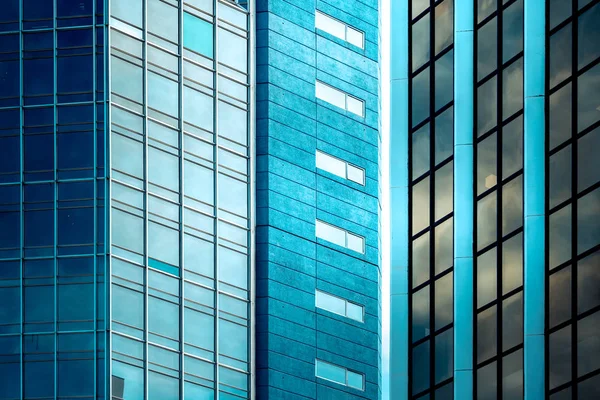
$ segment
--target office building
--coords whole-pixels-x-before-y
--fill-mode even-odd
[[[380,286],[378,218],[379,210],[379,186],[378,19],[378,2],[369,0],[303,2],[275,0],[257,3],[256,172],[257,225],[256,230],[256,325],[257,399],[378,399],[380,395]]]
[[[249,13],[245,6],[227,1],[97,0],[4,0],[0,14],[0,378],[0,399],[243,399],[251,394],[251,250],[250,157],[251,152],[249,87],[251,74]]]
[[[278,1],[257,4],[259,46],[255,46],[254,3],[208,0],[6,0],[0,14],[0,322],[0,399],[149,399],[378,398],[380,391],[379,357],[380,341],[378,201],[378,2],[294,4]],[[260,108],[254,108],[255,90]]]
[[[600,143],[600,2],[595,0],[412,0],[392,0],[391,113],[391,208],[392,215],[391,278],[391,399],[595,399],[600,397],[600,174],[597,153]]]

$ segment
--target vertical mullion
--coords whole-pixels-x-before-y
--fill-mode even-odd
[[[435,243],[434,238],[435,214],[435,182],[437,174],[435,169],[434,150],[434,139],[435,91],[435,35],[434,20],[435,0],[431,0],[429,11],[429,36],[430,34],[429,47],[430,58],[429,77],[430,81],[429,88],[430,92],[429,97],[429,150],[429,183],[430,187],[429,194],[429,262],[430,289],[429,292],[430,300],[429,304],[430,344],[430,399],[435,400],[435,394],[434,388],[435,384],[435,288],[436,284],[434,264],[434,247]]]
[[[97,116],[97,57],[98,57],[97,50],[96,11],[96,4],[97,0],[92,0],[92,67],[93,71],[92,78],[93,126],[93,144],[92,148],[93,154],[93,226],[93,277],[93,304],[94,308],[93,313],[94,323],[93,321],[94,330],[93,334],[94,338],[93,343],[93,361],[94,381],[93,383],[94,393],[98,393],[97,383],[98,381],[97,355],[98,343],[98,317],[97,313],[98,307],[97,305],[98,301],[97,289],[98,281],[98,249],[97,245],[98,241],[98,211],[97,213],[98,202],[97,198],[98,194],[97,185],[98,187],[97,148]]]
[[[577,371],[577,338],[578,328],[577,323],[578,319],[577,310],[577,241],[578,237],[577,232],[578,197],[577,188],[577,156],[578,152],[577,139],[578,135],[577,112],[577,107],[579,76],[578,72],[579,68],[577,60],[579,43],[578,32],[578,15],[577,2],[572,1],[572,32],[571,36],[572,46],[571,60],[572,70],[572,85],[571,108],[572,121],[571,138],[571,205],[571,229],[572,233],[571,248],[571,375],[572,398],[578,398]]]
[[[408,94],[407,99],[407,129],[408,133],[406,143],[402,143],[407,146],[407,164],[408,164],[406,181],[407,189],[407,197],[406,199],[408,215],[407,222],[408,252],[407,257],[407,281],[406,283],[408,296],[407,309],[409,316],[407,330],[408,330],[407,373],[408,382],[407,384],[408,398],[412,398],[414,385],[413,354],[414,350],[412,328],[414,316],[412,310],[414,292],[412,283],[414,267],[412,245],[414,241],[412,229],[413,229],[412,217],[413,211],[413,203],[412,196],[414,188],[412,176],[412,167],[413,155],[412,136],[414,133],[412,127],[412,101],[413,91],[412,84],[414,79],[412,70],[413,50],[412,42],[414,25],[412,15],[412,4],[414,0],[407,0],[406,18],[407,22],[408,39],[407,48],[406,78],[407,82],[406,89]],[[404,77],[402,69],[400,72],[400,80]],[[403,181],[398,183],[402,185]]]
[[[219,325],[220,311],[219,291],[220,287],[219,282],[220,278],[219,269],[219,190],[219,137],[218,132],[219,126],[218,122],[219,104],[219,99],[218,92],[219,88],[218,81],[219,64],[218,60],[219,26],[218,16],[219,0],[213,0],[214,24],[213,46],[214,68],[213,82],[214,90],[213,138],[214,138],[213,156],[214,162],[214,212],[215,216],[214,223],[215,240],[214,263],[215,293],[214,348],[215,366],[214,383],[216,400],[220,400],[219,383],[220,378],[219,369],[220,359],[219,352]]]
[[[148,235],[149,231],[148,214],[148,207],[149,203],[148,198],[148,170],[149,172],[148,163],[148,50],[148,0],[142,0],[142,15],[143,19],[142,24],[142,33],[143,41],[142,45],[143,67],[143,138],[144,188],[144,272],[145,276],[144,281],[144,359],[144,388],[145,398],[149,398],[149,369],[148,365],[149,333],[149,305],[148,284],[149,280],[148,263],[149,259],[148,255],[149,245]]]
[[[52,0],[53,14],[52,24],[53,44],[54,92],[53,117],[53,157],[54,161],[53,168],[53,183],[52,181],[54,195],[53,204],[54,209],[53,214],[54,223],[53,242],[54,284],[54,319],[53,323],[54,331],[54,395],[56,399],[58,395],[58,300],[58,262],[57,258],[58,234],[58,177],[57,170],[58,166],[57,159],[57,143],[58,111],[57,103],[58,99],[58,87],[57,83],[58,79],[57,56],[58,49],[57,44],[57,5],[55,0]]]
[[[502,376],[503,362],[502,339],[503,299],[501,287],[501,253],[503,232],[502,225],[503,183],[501,172],[501,160],[502,156],[501,151],[501,139],[504,116],[503,113],[503,94],[502,90],[503,80],[503,54],[502,50],[503,44],[503,21],[504,7],[501,0],[496,0],[496,17],[497,21],[496,52],[497,65],[496,66],[496,83],[497,87],[496,98],[496,171],[497,178],[496,191],[496,272],[496,368],[496,382],[497,398],[502,399]]]
[[[20,335],[19,339],[20,351],[19,358],[20,370],[20,397],[24,399],[24,369],[25,365],[24,360],[24,287],[24,217],[24,143],[24,123],[23,96],[24,92],[23,65],[23,2],[19,0],[19,11],[18,15],[19,33],[19,63],[20,73],[19,77],[20,81],[19,116],[19,189],[20,203],[19,207],[20,241],[20,257],[19,261],[20,267]]]
[[[178,65],[179,73],[178,90],[179,114],[178,131],[179,143],[179,226],[179,290],[180,294],[179,315],[179,397],[185,400],[185,337],[184,333],[185,313],[185,285],[184,244],[185,240],[184,183],[184,137],[183,86],[184,73],[183,68],[183,25],[184,23],[183,4],[178,1],[178,18],[179,22],[178,31]]]

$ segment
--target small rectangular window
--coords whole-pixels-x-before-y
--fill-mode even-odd
[[[316,97],[322,100],[353,113],[362,117],[364,117],[364,101],[351,96],[344,92],[317,80],[316,82]]]
[[[342,160],[317,150],[316,153],[316,164],[317,168],[324,170],[338,176],[363,185],[365,184],[365,171],[361,168],[352,165]]]
[[[316,307],[353,319],[360,322],[364,322],[364,307],[350,302],[346,300],[321,291],[316,290],[316,298],[315,303]]]
[[[315,362],[315,373],[316,377],[360,390],[364,390],[364,374],[351,371],[343,367],[316,359]]]
[[[330,242],[357,252],[364,254],[365,249],[363,237],[353,234],[342,229],[318,220],[316,220],[316,237],[323,239]]]
[[[315,16],[315,27],[352,44],[364,50],[364,33],[340,21],[335,19],[330,16],[319,11],[316,11]]]

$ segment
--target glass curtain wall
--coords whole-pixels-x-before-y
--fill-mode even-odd
[[[112,0],[110,6],[110,145],[111,283],[110,288],[112,331],[112,398],[177,400],[181,398],[204,398],[249,399],[250,337],[250,293],[249,116],[248,11],[235,3],[198,0]]]
[[[36,0],[5,0],[0,13],[0,354],[0,399],[105,398],[105,343],[105,216],[104,123],[105,119],[104,68],[104,19],[102,2],[90,0],[75,2]]]
[[[428,399],[451,399],[453,395],[453,213],[453,80],[454,69],[453,35],[454,5],[453,0],[434,1],[424,0],[413,0],[409,38],[410,92],[411,96],[409,158],[411,183],[410,189],[411,230],[409,275],[412,283],[409,297],[410,317],[410,366],[411,398]]]
[[[547,64],[548,115],[547,126],[547,239],[547,335],[547,389],[551,399],[591,399],[600,397],[600,359],[598,340],[600,336],[600,186],[600,165],[597,151],[600,147],[600,2],[587,0],[559,1],[548,1],[547,36],[548,55]]]
[[[476,112],[475,121],[475,233],[475,306],[476,314],[474,332],[476,346],[474,364],[476,368],[475,391],[477,399],[523,399],[523,23],[523,0],[479,0],[476,5],[475,96]]]

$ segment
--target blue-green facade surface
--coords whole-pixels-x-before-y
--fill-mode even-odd
[[[339,1],[263,0],[257,2],[256,25],[257,44],[256,197],[257,213],[256,236],[256,392],[259,399],[380,399],[380,325],[379,210],[379,73],[378,2],[370,0]],[[350,176],[350,171],[358,172],[358,178]],[[361,310],[351,316],[350,309]],[[329,98],[322,90],[334,93]]]
[[[253,208],[251,202],[251,101],[251,10],[232,2],[188,0],[6,0],[0,12],[0,400],[27,399],[247,399],[252,397],[252,292],[251,277]]]

